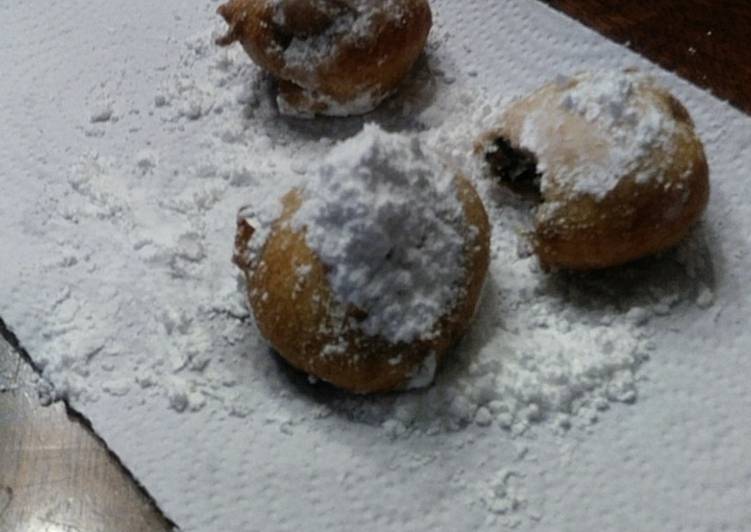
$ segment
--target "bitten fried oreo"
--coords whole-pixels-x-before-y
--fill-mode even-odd
[[[585,270],[615,266],[670,248],[684,238],[705,209],[709,195],[709,171],[702,144],[687,110],[677,99],[648,76],[632,71],[586,74],[560,79],[513,103],[503,114],[497,127],[482,136],[475,147],[489,173],[513,190],[538,191],[540,203],[536,211],[532,243],[543,267]]]

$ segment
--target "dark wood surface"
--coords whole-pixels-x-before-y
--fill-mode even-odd
[[[162,531],[171,529],[171,524],[164,519],[148,498],[79,418],[69,416],[61,403],[42,408],[36,396],[33,371],[9,345],[0,338],[0,532],[80,532],[99,531],[103,532]],[[602,0],[546,0],[549,4],[651,59],[666,68],[707,89],[741,109],[751,114],[751,0],[653,0],[649,2]]]
[[[667,69],[710,91],[716,96],[727,101],[747,113],[751,113],[751,0],[545,0],[548,4],[591,27],[606,36],[629,47]]]

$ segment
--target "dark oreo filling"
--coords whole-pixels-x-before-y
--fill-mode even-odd
[[[520,148],[516,148],[504,138],[498,137],[485,153],[485,158],[489,165],[492,173],[499,178],[500,182],[515,192],[523,195],[532,197],[541,201],[541,175],[537,170],[537,160],[531,151]]]

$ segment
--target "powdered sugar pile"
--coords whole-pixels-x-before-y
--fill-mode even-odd
[[[451,308],[464,275],[462,260],[464,235],[470,230],[465,226],[451,171],[441,166],[432,154],[424,151],[418,138],[386,133],[374,125],[367,125],[359,135],[338,145],[315,170],[309,173],[304,200],[293,221],[298,229],[306,228],[306,242],[328,268],[331,287],[342,303],[354,305],[368,314],[359,325],[367,335],[379,335],[394,343],[430,338],[438,319]]]
[[[537,169],[542,175],[541,186],[543,193],[552,186],[551,179],[555,179],[558,188],[562,187],[574,194],[586,194],[601,199],[615,188],[622,178],[635,171],[637,181],[643,181],[660,175],[655,168],[656,160],[644,165],[644,160],[661,151],[665,152],[664,158],[669,159],[675,151],[673,137],[677,129],[676,120],[657,104],[654,96],[645,92],[645,86],[652,83],[648,77],[636,72],[607,71],[590,74],[580,74],[571,79],[563,77],[556,81],[563,90],[549,97],[553,100],[544,102],[539,111],[529,112],[525,117],[521,134],[521,146],[536,155],[538,162]],[[591,135],[588,150],[575,156],[565,149],[556,146],[574,141],[559,129],[571,115],[579,115],[591,128],[586,134]],[[551,177],[549,170],[553,165],[556,176]]]

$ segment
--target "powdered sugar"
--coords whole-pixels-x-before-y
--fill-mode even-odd
[[[372,111],[383,100],[392,95],[392,93],[378,94],[368,89],[363,89],[362,93],[355,98],[344,102],[339,102],[332,98],[317,92],[305,89],[301,89],[302,94],[306,97],[315,98],[316,101],[326,106],[325,116],[344,117],[361,115]],[[314,113],[290,105],[289,102],[279,95],[276,100],[280,113],[287,116],[301,118],[313,118]]]
[[[345,4],[323,0],[312,1],[313,8],[333,20],[322,32],[312,35],[295,35],[282,53],[286,66],[294,69],[309,70],[313,76],[315,68],[336,55],[338,47],[373,38],[377,20],[376,14],[380,17],[386,17],[390,20],[397,20],[403,16],[403,8],[400,2],[393,0],[351,0]],[[286,0],[274,0],[274,20],[282,25],[286,25],[285,9],[291,8],[293,3]]]
[[[309,226],[309,243],[332,269],[331,281],[342,298],[375,312],[365,326],[395,339],[420,336],[454,296],[452,282],[462,271],[456,259],[462,225],[450,172],[430,154],[439,154],[468,177],[480,176],[470,155],[475,136],[495,120],[506,104],[451,81],[424,111],[409,107],[410,86],[404,96],[370,118],[396,129],[410,127],[410,134],[386,134],[369,125],[360,136],[332,148],[335,139],[353,135],[362,127],[362,119],[307,125],[280,123],[266,86],[241,50],[219,51],[204,45],[209,35],[188,39],[181,67],[192,76],[179,72],[158,91],[164,98],[158,117],[172,136],[195,122],[180,110],[197,99],[206,111],[197,120],[206,153],[182,154],[178,163],[167,153],[147,157],[150,179],[143,172],[143,148],[126,160],[94,154],[72,168],[65,202],[59,205],[62,232],[88,227],[76,244],[83,247],[68,258],[69,238],[52,255],[74,265],[93,287],[117,278],[158,295],[128,301],[127,309],[147,300],[148,312],[137,312],[125,325],[116,321],[126,289],[91,300],[71,284],[51,309],[49,337],[66,355],[57,357],[51,349],[37,349],[37,360],[48,360],[45,371],[62,395],[90,402],[123,389],[124,378],[183,413],[218,407],[234,415],[250,415],[242,405],[244,394],[232,376],[247,349],[263,350],[259,334],[248,322],[243,289],[229,260],[236,209],[257,230],[248,253],[251,260],[264,242],[271,222],[280,215],[280,197],[292,188],[305,186],[307,199],[296,223]],[[661,310],[667,285],[614,305],[606,296],[608,281],[583,291],[553,290],[534,258],[520,253],[518,231],[529,214],[512,202],[499,202],[493,181],[476,180],[493,225],[492,259],[488,285],[469,336],[437,375],[436,385],[429,390],[373,402],[343,396],[330,406],[371,425],[380,425],[396,415],[405,432],[454,430],[474,421],[521,432],[534,421],[569,416],[585,424],[611,401],[632,401],[636,393],[636,372],[649,349],[643,318],[636,319],[632,307]],[[132,341],[102,340],[92,331],[94,307],[109,337],[128,336]],[[88,386],[87,380],[100,362],[109,386]],[[115,243],[118,250],[92,267],[86,258]],[[400,250],[398,268],[378,268],[392,249]],[[90,242],[100,223],[112,228],[110,237]],[[209,355],[222,344],[233,353],[219,362]],[[415,383],[423,383],[437,369],[430,364],[415,376]],[[595,298],[606,310],[587,311],[582,301]],[[421,239],[428,229],[443,238]],[[152,360],[142,356],[153,351],[162,354]],[[145,230],[157,219],[159,231]],[[399,120],[408,109],[412,117]],[[436,71],[450,68],[438,63]],[[164,296],[171,304],[156,302]]]
[[[464,275],[462,260],[465,226],[451,171],[441,166],[433,155],[422,147],[419,138],[386,133],[374,125],[366,125],[362,133],[334,148],[319,166],[309,173],[302,206],[294,218],[294,226],[305,230],[308,244],[328,268],[331,287],[342,303],[354,305],[368,315],[359,325],[368,335],[379,335],[394,343],[425,339],[433,334],[436,321],[451,309]]]
[[[330,59],[336,55],[337,47],[341,45],[341,40],[354,37],[351,32],[356,31],[361,34],[368,26],[358,21],[357,13],[349,10],[334,17],[334,22],[322,33],[307,37],[294,37],[287,48],[281,53],[288,68],[306,71],[313,79],[315,75],[315,69],[325,61]]]
[[[437,361],[434,353],[430,353],[411,377],[406,387],[409,390],[414,390],[430,386],[434,380],[437,368]]]
[[[424,146],[452,160],[477,185],[493,225],[493,258],[484,297],[469,335],[446,359],[430,389],[368,399],[342,394],[288,370],[259,339],[230,258],[237,209],[253,219],[274,219],[282,193],[305,184],[305,170],[363,127],[361,119],[297,121],[278,116],[263,79],[241,50],[216,51],[208,31],[183,42],[187,25],[175,22],[171,9],[190,21],[190,33],[211,23],[216,3],[187,9],[178,1],[117,3],[130,22],[122,44],[113,44],[95,21],[111,18],[113,4],[71,2],[28,17],[12,4],[8,74],[0,83],[33,88],[9,92],[8,122],[20,135],[4,137],[9,195],[0,196],[0,213],[7,227],[0,287],[2,315],[61,394],[83,413],[183,530],[239,529],[492,530],[521,523],[534,530],[587,528],[629,528],[633,515],[646,516],[646,529],[680,525],[697,498],[707,498],[714,512],[695,512],[700,527],[747,524],[747,424],[737,422],[748,409],[745,321],[748,250],[744,238],[748,217],[743,168],[747,167],[748,119],[669,77],[698,117],[717,173],[722,212],[710,212],[711,231],[696,232],[676,253],[614,272],[585,276],[546,275],[519,245],[526,207],[480,177],[467,159],[473,141],[504,108],[504,102],[478,92],[481,84],[499,95],[522,95],[548,79],[551,71],[601,67],[637,59],[532,2],[436,2],[439,29],[417,81],[428,79],[425,91],[411,85],[369,118],[389,129],[417,135]],[[159,57],[142,44],[156,42],[142,15],[148,10],[159,30],[172,34]],[[102,91],[111,99],[119,121],[89,123]],[[23,39],[54,19],[63,31],[80,19],[86,23],[38,41]],[[91,85],[96,97],[76,106]],[[711,256],[716,256],[719,283],[715,287]],[[555,63],[526,59],[548,53]],[[723,460],[704,460],[708,448]],[[718,485],[717,497],[701,486]],[[37,134],[38,124],[45,124],[45,140]],[[84,53],[99,44],[102,55]],[[613,407],[637,399],[634,408]],[[52,99],[35,92],[46,86]],[[469,81],[462,69],[478,74]]]
[[[563,92],[552,105],[547,102],[538,110],[530,110],[524,121],[521,134],[521,146],[535,154],[542,177],[541,186],[543,193],[551,187],[551,179],[555,179],[559,188],[564,187],[574,194],[586,194],[599,198],[604,197],[626,176],[636,171],[636,181],[643,181],[660,174],[654,168],[655,162],[643,165],[644,159],[650,157],[658,148],[664,150],[668,159],[675,149],[670,146],[676,129],[675,120],[649,95],[644,94],[644,85],[650,81],[645,75],[634,72],[604,71],[593,74],[581,74],[570,79],[560,78],[557,82]],[[579,115],[591,128],[592,140],[585,155],[576,158],[574,162],[566,162],[562,155],[555,155],[553,146],[559,142],[560,129],[567,115]],[[555,165],[555,177],[549,174],[550,165]]]
[[[390,94],[380,90],[375,92],[369,87],[364,87],[358,96],[342,102],[329,97],[314,89],[318,84],[319,69],[336,60],[342,49],[362,45],[377,38],[377,25],[389,20],[399,20],[403,15],[403,3],[393,0],[354,0],[344,3],[318,0],[311,2],[312,9],[331,21],[322,31],[308,35],[293,34],[286,47],[277,51],[283,59],[285,70],[299,84],[305,97],[313,99],[326,106],[325,114],[329,116],[341,116],[358,115],[371,111]],[[280,25],[289,29],[289,21],[286,15],[288,9],[295,9],[294,3],[283,0],[274,0],[274,20]],[[281,113],[291,116],[311,117],[312,113],[289,104],[281,95],[276,99]]]

